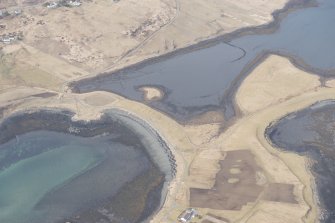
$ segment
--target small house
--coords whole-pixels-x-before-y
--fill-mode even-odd
[[[7,10],[8,9],[0,9],[0,18],[5,18],[3,17],[9,16],[9,14]]]
[[[188,209],[181,213],[178,218],[178,221],[182,223],[187,223],[191,221],[197,214],[196,210],[192,208],[188,208]]]
[[[45,4],[48,9],[58,8],[57,7],[59,6],[57,2],[53,1],[55,2],[49,2]]]
[[[80,6],[82,3],[78,0],[69,0],[67,3],[69,6],[76,7]]]
[[[20,9],[15,9],[14,12],[15,15],[19,15],[22,14],[22,10]]]

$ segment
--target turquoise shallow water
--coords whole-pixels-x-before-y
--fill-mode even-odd
[[[114,196],[125,183],[129,182],[149,168],[150,162],[145,152],[134,145],[126,145],[120,142],[117,134],[104,134],[88,138],[61,133],[46,131],[34,131],[19,136],[0,146],[0,223],[48,223],[61,222],[65,219],[83,210],[88,210],[108,198]]]
[[[8,168],[0,172],[0,206],[1,210],[0,215],[1,222],[6,222],[17,223],[26,221],[29,222],[33,222],[34,218],[42,214],[37,211],[34,211],[34,207],[45,194],[54,188],[61,185],[75,176],[94,166],[102,160],[102,155],[100,151],[94,150],[88,147],[78,147],[71,145],[65,146],[19,161]]]

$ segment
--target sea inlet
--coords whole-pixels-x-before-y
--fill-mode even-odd
[[[307,0],[303,2],[311,7],[296,10],[286,15],[286,12],[275,14],[275,22],[263,27],[238,31],[229,35],[191,47],[161,58],[150,60],[116,72],[82,80],[72,84],[73,90],[82,93],[100,90],[114,92],[136,101],[146,102],[140,89],[144,86],[151,86],[161,89],[164,93],[164,99],[157,101],[151,101],[149,105],[164,112],[180,122],[186,122],[208,111],[214,111],[223,112],[226,120],[232,118],[236,113],[234,106],[234,95],[241,82],[248,74],[266,55],[273,53],[288,56],[301,68],[314,72],[323,77],[335,77],[335,46],[334,42],[335,36],[335,29],[330,28],[335,20],[335,0],[321,0],[315,1]]]

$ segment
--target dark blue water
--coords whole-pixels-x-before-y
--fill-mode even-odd
[[[267,51],[282,53],[295,57],[299,63],[320,72],[320,75],[335,76],[335,39],[335,30],[334,26],[335,16],[335,0],[318,0],[319,7],[301,9],[291,13],[282,20],[279,30],[271,34],[245,36],[231,41],[234,46],[221,42],[208,48],[182,54],[156,62],[130,69],[107,76],[74,84],[75,88],[81,92],[87,92],[101,90],[114,92],[134,100],[143,101],[143,93],[137,89],[146,85],[159,87],[165,91],[166,95],[163,100],[150,103],[151,106],[165,112],[178,120],[188,120],[193,116],[209,110],[217,110],[224,111],[227,119],[234,115],[233,102],[234,93],[244,75],[243,70],[259,55]],[[237,47],[245,49],[246,55],[240,59],[245,53]]]
[[[316,179],[317,189],[323,214],[320,216],[321,222],[330,223],[335,223],[335,138],[335,101],[325,101],[317,103],[313,106],[289,115],[283,118],[267,130],[267,133],[273,143],[277,146],[288,151],[293,151],[303,155],[309,155],[315,162],[312,168],[312,172]]]

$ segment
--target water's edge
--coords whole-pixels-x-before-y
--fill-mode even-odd
[[[162,55],[155,56],[141,61],[131,65],[109,72],[109,71],[85,77],[78,80],[69,82],[67,85],[73,93],[86,93],[79,90],[77,86],[86,83],[90,82],[93,80],[98,80],[106,76],[109,76],[118,73],[127,73],[164,60],[174,57],[178,55],[182,55],[210,47],[223,42],[228,43],[233,40],[247,35],[258,35],[267,33],[271,33],[277,30],[279,27],[282,19],[286,17],[287,14],[298,9],[310,7],[316,7],[318,4],[316,0],[291,0],[281,9],[275,10],[272,14],[273,20],[268,23],[262,25],[251,27],[246,27],[233,31],[233,32],[220,35],[213,38],[209,38],[192,45],[181,48],[175,50]],[[306,64],[301,64],[302,67]]]
[[[151,58],[145,60],[112,72],[107,72],[91,77],[87,77],[73,82],[67,83],[72,92],[79,93],[86,93],[91,91],[82,87],[99,81],[107,77],[120,75],[134,72],[142,68],[173,57],[178,55],[182,55],[222,43],[230,45],[230,41],[248,35],[257,35],[274,32],[278,29],[283,18],[285,18],[289,13],[298,9],[309,7],[314,7],[319,4],[314,0],[291,0],[286,4],[284,8],[272,12],[273,20],[266,24],[254,27],[248,27],[239,29],[231,33],[224,34],[217,37],[208,39],[193,45],[170,52],[166,54]],[[170,114],[159,106],[165,106],[152,102],[152,107],[169,116],[176,119],[179,123],[186,124],[191,120],[193,120],[207,111],[223,111],[226,122],[231,122],[235,117],[239,115],[239,108],[234,104],[234,99],[237,89],[248,74],[259,64],[271,54],[275,54],[289,58],[294,65],[302,69],[311,73],[317,73],[318,75],[328,77],[333,73],[332,69],[328,71],[314,68],[305,63],[304,61],[291,55],[282,52],[264,51],[258,54],[251,62],[246,65],[243,69],[236,77],[232,83],[220,98],[220,102],[218,106],[211,105],[202,107],[196,107],[193,109],[197,109],[199,114],[195,114],[192,116],[185,118],[179,118]],[[170,94],[161,86],[154,85],[154,87],[158,88],[163,91],[166,95]],[[161,101],[164,105],[163,101],[168,97],[164,97]],[[124,97],[129,98],[129,96],[123,95]]]
[[[2,134],[0,136],[0,145],[14,138],[18,135],[38,130],[43,130],[59,132],[84,137],[90,137],[100,135],[109,132],[122,131],[129,135],[127,142],[121,143],[132,143],[131,137],[135,137],[140,141],[148,156],[154,164],[164,174],[165,178],[164,183],[155,186],[148,196],[148,200],[153,204],[159,204],[159,207],[147,204],[145,205],[147,209],[142,214],[141,220],[151,216],[159,210],[162,205],[167,193],[167,187],[170,181],[174,178],[176,167],[174,156],[161,136],[148,124],[139,118],[124,111],[115,109],[111,109],[104,111],[100,119],[91,121],[73,120],[75,113],[69,110],[57,109],[40,109],[18,112],[1,120],[0,125],[0,130]],[[20,125],[20,120],[27,121],[22,125]]]
[[[323,111],[323,109],[332,104],[335,105],[335,100],[326,100],[324,101],[319,101],[307,107],[294,112],[292,112],[278,119],[271,122],[266,128],[264,134],[267,141],[271,146],[284,152],[294,153],[298,155],[305,156],[312,161],[305,167],[308,168],[313,177],[312,188],[314,194],[314,198],[320,210],[319,217],[320,222],[325,223],[330,223],[334,222],[335,216],[335,209],[333,205],[335,197],[333,196],[335,189],[335,167],[334,162],[335,154],[334,156],[333,146],[325,144],[322,140],[317,144],[313,144],[313,140],[310,141],[305,139],[300,138],[299,134],[304,134],[301,129],[297,130],[293,130],[299,132],[296,137],[296,141],[294,145],[284,141],[285,137],[281,139],[275,138],[275,135],[280,133],[283,129],[280,129],[283,123],[287,123],[291,120],[295,120],[310,114],[309,112],[315,109],[318,111]],[[312,131],[309,125],[303,127],[311,131]]]

